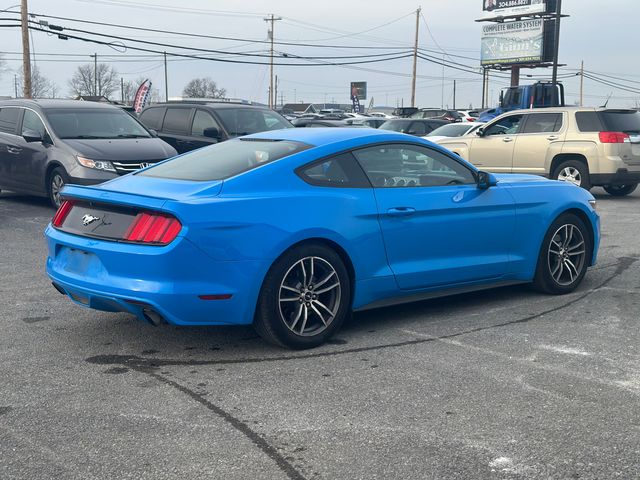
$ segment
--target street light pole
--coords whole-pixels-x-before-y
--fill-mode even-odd
[[[554,38],[555,42],[554,51],[553,67],[552,82],[554,88],[556,87],[557,83],[558,68],[559,46],[560,27],[562,4],[562,0],[557,0],[556,10],[555,27],[555,33]]]
[[[421,10],[420,6],[416,11],[416,17],[415,38],[413,56],[412,84],[411,95],[411,106],[415,108],[416,87],[417,65],[418,42],[419,36],[419,21]]]
[[[28,20],[28,11],[27,0],[21,0],[21,29],[22,37],[23,59],[23,93],[25,98],[32,98],[32,81],[31,72],[30,49],[29,37]]]
[[[272,14],[269,15],[271,16],[263,19],[267,22],[271,22],[271,26],[269,31],[270,45],[270,77],[269,100],[269,108],[273,108],[276,101],[274,93],[275,93],[274,86],[274,25],[275,21],[282,20],[282,17],[276,17]]]

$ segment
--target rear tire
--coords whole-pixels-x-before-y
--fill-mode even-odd
[[[603,187],[605,191],[611,195],[616,197],[620,197],[628,195],[634,192],[639,184],[629,184],[627,185],[607,185]]]
[[[581,219],[572,213],[565,213],[559,217],[552,223],[544,237],[540,250],[533,284],[536,289],[543,292],[556,295],[569,293],[576,289],[581,282],[585,275],[591,259],[593,248],[587,227]]]
[[[61,205],[60,196],[60,192],[64,186],[68,183],[68,176],[65,170],[61,167],[55,167],[50,173],[47,180],[47,189],[50,202],[53,207],[57,209]]]
[[[582,161],[576,160],[568,160],[560,163],[555,169],[552,175],[552,178],[559,181],[565,181],[576,185],[587,190],[591,189],[588,167]]]
[[[319,346],[332,336],[341,326],[351,309],[351,288],[349,275],[341,258],[335,251],[321,244],[306,244],[294,248],[284,254],[272,265],[265,278],[260,294],[253,327],[265,340],[273,344],[294,349],[304,349]]]

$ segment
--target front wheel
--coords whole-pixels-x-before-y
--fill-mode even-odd
[[[625,185],[607,185],[603,187],[606,192],[613,196],[620,197],[628,195],[635,191],[638,185],[639,184],[629,184]]]
[[[67,182],[67,175],[65,171],[62,167],[56,167],[50,172],[48,179],[48,188],[49,198],[52,206],[56,209],[60,207],[61,201],[61,191]]]
[[[265,278],[258,302],[254,327],[263,338],[271,343],[295,349],[312,348],[322,344],[339,329],[350,310],[351,300],[351,287],[348,273],[340,256],[333,250],[321,244],[310,244],[294,248],[278,259],[270,269]]]
[[[549,228],[545,236],[539,253],[538,262],[534,279],[534,287],[541,291],[552,294],[566,294],[575,290],[585,276],[592,250],[591,238],[583,221],[575,215],[567,213],[557,218]]]
[[[554,171],[552,178],[556,180],[568,182],[588,190],[591,188],[588,168],[583,162],[576,160],[568,160],[559,164]]]

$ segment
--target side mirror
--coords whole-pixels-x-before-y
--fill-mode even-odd
[[[485,131],[484,127],[481,127],[477,129],[475,133],[476,133],[477,136],[482,137],[485,135]]]
[[[210,128],[205,128],[203,131],[203,136],[208,138],[219,139],[220,135],[218,128],[212,127],[208,127]]]
[[[29,143],[39,142],[43,142],[43,137],[41,133],[37,131],[28,129],[23,131],[23,135],[22,135],[25,141]]]
[[[493,174],[483,171],[477,171],[477,185],[479,189],[485,190],[497,185],[497,178]]]

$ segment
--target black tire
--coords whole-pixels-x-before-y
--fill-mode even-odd
[[[591,236],[585,223],[576,214],[566,213],[556,219],[547,230],[540,249],[533,285],[538,290],[546,293],[559,295],[569,293],[575,290],[585,276],[587,269],[591,262],[593,248]],[[575,236],[575,241],[563,242],[567,237],[562,235],[571,230]],[[579,259],[578,255],[581,251],[584,252]],[[577,229],[579,235],[575,234]]]
[[[629,184],[625,185],[607,185],[603,187],[606,192],[613,196],[620,197],[628,195],[635,191],[638,185],[639,184]]]
[[[575,172],[576,176],[575,177],[578,181],[577,185],[587,190],[590,190],[592,186],[590,180],[588,167],[585,163],[579,160],[566,160],[557,165],[552,174],[552,179],[562,181],[566,181],[568,171],[569,172]]]
[[[49,199],[52,206],[57,209],[60,205],[59,195],[59,191],[62,187],[68,183],[68,176],[65,170],[61,167],[55,167],[49,174],[47,180],[47,190]],[[62,185],[59,183],[62,182]]]
[[[315,243],[302,245],[285,252],[270,268],[263,283],[258,302],[254,323],[254,328],[265,340],[273,344],[294,349],[305,349],[319,346],[327,340],[340,328],[351,309],[351,284],[347,270],[340,256],[332,249],[324,245]],[[313,275],[311,271],[311,264],[309,259],[313,259]],[[324,311],[318,303],[328,308]],[[331,288],[335,284],[339,285]]]

